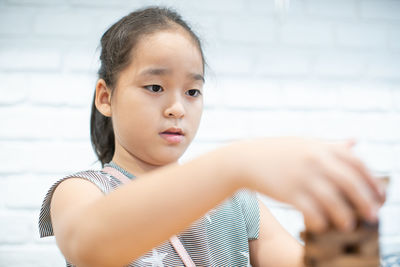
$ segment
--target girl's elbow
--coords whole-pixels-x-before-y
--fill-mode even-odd
[[[98,244],[94,245],[93,242],[90,242],[77,239],[71,242],[67,255],[64,255],[67,261],[74,265],[82,267],[101,266],[117,266],[114,262],[114,264],[108,260],[107,251],[101,248],[100,249]]]
[[[61,251],[68,262],[74,265],[79,266],[118,266],[114,263],[110,262],[108,252],[106,246],[108,245],[99,241],[95,233],[91,230],[85,230],[81,227],[70,232],[65,236],[64,240],[63,245],[59,244]]]

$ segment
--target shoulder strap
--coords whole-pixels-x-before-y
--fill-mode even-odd
[[[172,245],[180,257],[182,261],[185,265],[187,267],[195,267],[195,265],[193,261],[181,242],[180,241],[176,235],[173,235],[170,239],[170,241]],[[118,170],[111,167],[103,167],[102,171],[109,174],[113,176],[119,180],[124,184],[125,184],[131,181],[131,180]]]
[[[102,171],[111,175],[119,180],[124,184],[125,184],[131,181],[131,180],[119,171],[116,169],[107,166],[102,169]]]
[[[169,239],[172,245],[175,249],[179,255],[182,261],[185,265],[187,267],[195,267],[195,264],[186,250],[183,245],[180,241],[176,235],[174,235]]]

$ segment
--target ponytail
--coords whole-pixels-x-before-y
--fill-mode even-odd
[[[94,95],[91,112],[90,125],[90,135],[93,148],[103,168],[105,163],[111,162],[115,149],[115,140],[112,123],[111,117],[107,117],[100,113],[97,109],[95,105],[95,95]]]

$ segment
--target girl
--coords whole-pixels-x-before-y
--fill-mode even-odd
[[[133,12],[112,25],[101,38],[101,64],[93,103],[91,119],[91,140],[98,158],[107,169],[76,173],[59,180],[50,189],[43,202],[39,223],[41,236],[55,235],[57,243],[69,266],[119,266],[129,264],[133,266],[182,266],[183,262],[168,239],[176,233],[195,265],[201,266],[302,266],[302,246],[279,225],[268,210],[256,197],[255,190],[296,207],[304,214],[306,226],[313,231],[321,231],[331,224],[343,230],[351,230],[354,222],[354,209],[368,220],[375,222],[379,205],[384,197],[377,184],[361,161],[350,152],[352,141],[342,144],[331,144],[298,138],[270,138],[237,142],[210,152],[180,166],[177,161],[193,139],[198,128],[203,108],[204,57],[199,39],[177,13],[165,8],[152,7]],[[132,180],[121,187],[122,174]]]

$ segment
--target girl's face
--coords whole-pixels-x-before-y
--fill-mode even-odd
[[[113,160],[124,165],[132,162],[141,165],[142,169],[148,169],[177,161],[187,148],[195,136],[200,122],[203,105],[202,87],[204,82],[203,73],[203,62],[199,49],[194,43],[191,37],[184,30],[176,29],[161,31],[142,37],[133,51],[131,64],[119,74],[116,86],[111,99],[111,113],[115,136],[116,146]]]

